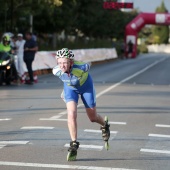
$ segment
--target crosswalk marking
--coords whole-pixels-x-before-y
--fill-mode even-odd
[[[79,149],[80,148],[83,150],[89,150],[87,149],[91,150],[95,150],[100,151],[103,149],[103,146],[91,145],[79,145]],[[65,144],[64,147],[70,147],[70,144]]]
[[[63,119],[53,118],[41,118],[38,120],[43,120],[56,121],[67,121],[67,119]]]
[[[0,145],[21,145],[24,144],[22,145],[29,143],[29,141],[0,141]]]
[[[158,124],[154,125],[157,127],[161,127],[170,128],[170,125]]]
[[[105,167],[101,167],[89,166],[73,165],[69,165],[53,164],[48,164],[34,163],[18,162],[10,162],[0,161],[0,165],[6,166],[10,166],[25,167],[34,167],[47,168],[62,169],[77,169],[92,170],[138,170],[136,169],[131,169],[121,168]]]
[[[60,119],[61,116],[54,116],[50,118],[41,118],[38,120],[48,120],[51,121],[49,120],[54,121],[67,121],[67,119]],[[125,125],[128,123],[124,122],[111,122],[110,120],[109,124],[121,125]]]
[[[166,154],[170,154],[170,150],[161,150],[147,149],[143,149],[143,148],[139,151],[143,152],[156,153]]]
[[[157,134],[150,134],[147,136],[154,137],[159,137],[166,138],[170,138],[170,135]]]
[[[1,149],[7,145],[0,145],[0,149]]]
[[[24,145],[30,142],[28,141],[0,141],[0,149],[1,149],[8,145]]]
[[[57,115],[50,118],[58,118],[62,116],[63,115],[67,114],[67,110],[66,110],[62,112],[61,112]]]
[[[44,129],[42,130],[54,129],[54,127],[50,127],[40,126],[26,126],[21,128],[22,129]]]
[[[3,118],[5,119],[0,119],[0,121],[7,121],[12,119],[9,118]]]
[[[86,132],[97,133],[102,133],[101,130],[98,130],[88,129],[83,130]],[[110,131],[110,133],[117,134],[117,131]]]
[[[126,125],[128,123],[124,122],[110,122],[109,120],[109,124],[122,125]]]
[[[140,151],[146,153],[144,152],[149,153],[165,154],[170,154],[170,150],[166,150],[152,149],[147,149],[141,148]],[[152,133],[148,135],[149,137],[164,138],[170,138],[170,135],[158,134],[152,134]]]

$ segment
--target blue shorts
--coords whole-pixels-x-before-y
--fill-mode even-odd
[[[84,102],[85,107],[88,108],[92,108],[96,106],[96,95],[92,79],[90,75],[88,75],[88,77],[85,83],[81,86],[77,88],[74,88],[64,83],[64,100],[66,103],[70,101],[75,101],[78,105],[79,96],[80,94],[83,104]]]

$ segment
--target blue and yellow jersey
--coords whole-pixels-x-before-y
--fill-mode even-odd
[[[67,73],[62,72],[59,66],[54,67],[53,69],[53,73],[54,75],[59,77],[64,83],[64,92],[62,93],[62,97],[66,103],[70,101],[73,101],[77,103],[78,104],[79,95],[81,95],[81,98],[86,108],[92,108],[96,106],[96,99],[95,90],[93,85],[93,81],[88,71],[90,69],[90,65],[87,63],[76,61],[74,61],[74,63],[69,74]]]
[[[69,86],[75,87],[76,88],[82,86],[86,81],[88,77],[88,72],[86,72],[90,69],[90,65],[87,63],[82,62],[78,61],[74,61],[74,63],[71,69],[70,74],[62,72],[60,68],[58,67],[60,66],[55,66],[53,69],[53,73],[54,75],[59,77],[63,82]]]

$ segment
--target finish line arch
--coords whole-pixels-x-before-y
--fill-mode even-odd
[[[157,25],[170,25],[170,13],[141,13],[135,18],[126,26],[125,31],[125,55],[127,58],[128,52],[128,44],[130,40],[133,44],[133,49],[131,58],[135,58],[137,54],[137,37],[138,33],[146,24]]]

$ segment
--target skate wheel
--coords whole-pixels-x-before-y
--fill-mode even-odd
[[[106,142],[105,143],[105,149],[108,150],[109,150],[109,145],[108,141]]]
[[[68,152],[67,157],[67,161],[75,161],[76,159],[77,153],[73,154],[72,152]]]

